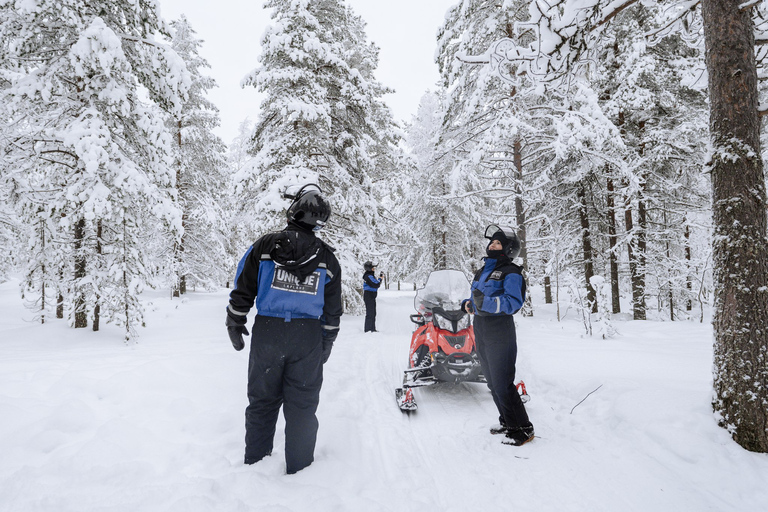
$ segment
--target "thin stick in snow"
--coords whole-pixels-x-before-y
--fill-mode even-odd
[[[570,414],[572,414],[576,407],[585,401],[588,397],[589,396],[598,390],[602,387],[602,384],[599,386],[594,390],[589,393],[578,403],[574,406],[570,412]]]

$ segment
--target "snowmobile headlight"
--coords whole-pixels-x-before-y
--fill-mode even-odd
[[[453,326],[451,320],[442,316],[443,315],[435,314],[432,316],[435,320],[438,328],[444,330],[453,331]]]
[[[457,327],[456,332],[466,329],[470,326],[471,320],[470,321],[470,317],[467,313],[467,315],[463,315],[457,322]]]

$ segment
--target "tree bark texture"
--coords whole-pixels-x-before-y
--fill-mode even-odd
[[[614,188],[613,180],[609,177],[606,185],[607,189],[607,193],[606,197],[608,213],[608,232],[610,277],[612,304],[612,313],[616,314],[621,312],[620,303],[619,276],[617,250],[616,217],[615,209]]]
[[[598,313],[598,307],[596,297],[596,293],[590,282],[590,278],[594,276],[594,271],[590,227],[586,201],[586,194],[583,184],[579,184],[577,191],[577,195],[579,202],[579,214],[581,226],[585,277],[587,293],[587,299],[592,313]]]
[[[87,270],[84,250],[85,226],[86,224],[85,219],[81,218],[74,224],[74,268],[75,290],[75,296],[73,304],[74,308],[74,328],[81,328],[87,327],[87,316],[85,300],[85,295],[80,280],[85,279]]]
[[[93,317],[92,330],[95,332],[100,330],[100,297],[98,293],[95,296],[93,312]],[[97,223],[96,240],[96,252],[97,258],[101,259],[101,256],[103,252],[102,247],[103,224],[100,218]]]
[[[766,241],[766,199],[765,180],[760,152],[760,132],[755,54],[754,27],[750,9],[741,9],[742,0],[702,0],[710,106],[710,135],[713,152],[711,167],[713,214],[713,281],[715,296],[714,318],[714,410],[721,426],[727,428],[737,443],[750,451],[768,453],[768,245]]]
[[[182,120],[177,120],[177,142],[179,154],[179,160],[177,164],[176,183],[179,206],[182,213],[182,226],[183,232],[181,238],[174,246],[176,270],[176,280],[172,296],[177,297],[186,293],[185,256],[185,239],[186,227],[188,216],[186,205],[186,187],[184,186],[183,165],[181,157],[182,151]]]
[[[690,243],[690,227],[686,218],[685,232],[684,230],[685,247],[686,273],[686,288],[687,292],[686,301],[686,311],[692,311],[693,281],[692,274],[692,253]]]
[[[628,204],[625,208],[625,226],[626,232],[630,234],[630,239],[627,248],[631,279],[632,290],[633,316],[633,320],[646,320],[646,305],[644,291],[644,283],[641,279],[641,274],[639,270],[637,243],[637,235],[634,231],[633,214],[631,207]]]
[[[45,324],[46,302],[46,265],[42,263],[41,268],[41,324]],[[45,255],[46,247],[46,243],[45,222],[40,221],[39,231],[40,235],[41,250]],[[39,213],[42,210],[38,210]]]
[[[523,179],[522,158],[522,144],[519,138],[514,141],[513,148],[513,159],[515,168],[516,184],[516,190],[515,203],[517,230],[521,246],[519,256],[522,260],[523,264],[523,276],[527,281],[528,273],[527,243],[526,216],[522,199],[522,183]],[[529,317],[533,315],[530,292],[525,296],[525,301],[521,310],[521,315]]]

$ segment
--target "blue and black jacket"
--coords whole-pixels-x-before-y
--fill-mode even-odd
[[[520,310],[525,300],[526,292],[526,284],[522,274],[522,269],[511,261],[507,256],[503,255],[497,259],[485,258],[484,267],[475,274],[471,287],[473,294],[481,293],[484,297],[482,303],[482,307],[478,308],[473,297],[462,302],[464,303],[471,301],[476,314],[482,316],[489,316],[512,315]]]
[[[246,324],[246,316],[255,303],[258,315],[282,318],[289,323],[293,318],[314,319],[322,320],[323,329],[337,331],[343,311],[341,291],[341,269],[333,249],[310,232],[289,225],[282,231],[268,234],[262,237],[251,246],[238,264],[233,290],[230,294],[228,315],[238,323]]]
[[[371,292],[377,292],[381,284],[381,279],[376,278],[373,271],[366,271],[363,275],[363,290]]]

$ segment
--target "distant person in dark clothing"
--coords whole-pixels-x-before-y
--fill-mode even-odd
[[[293,195],[285,195],[294,200],[287,212],[288,225],[282,231],[267,234],[254,243],[239,262],[227,312],[226,324],[231,342],[236,350],[244,349],[243,335],[248,335],[246,316],[255,303],[257,308],[250,345],[248,380],[248,405],[246,412],[245,464],[252,464],[271,454],[278,415],[282,405],[285,422],[285,457],[287,474],[295,473],[313,462],[318,424],[316,414],[323,377],[323,365],[328,359],[338,332],[342,313],[341,270],[333,249],[314,235],[326,224],[330,214],[330,207],[316,185],[306,185]]]
[[[520,250],[520,242],[514,229],[492,225],[486,228],[485,236],[489,241],[484,267],[475,274],[471,289],[473,296],[462,303],[466,311],[475,314],[474,330],[477,349],[483,371],[499,414],[500,426],[491,429],[491,434],[505,434],[504,444],[519,446],[533,439],[534,430],[515,385],[515,370],[517,351],[516,332],[513,316],[524,304],[526,287],[521,268],[512,262]]]
[[[376,265],[370,261],[364,262],[363,287],[363,295],[366,311],[364,332],[377,332],[375,324],[376,312],[376,301],[378,289],[380,287],[384,277],[383,272],[379,274],[378,279],[375,275]]]

